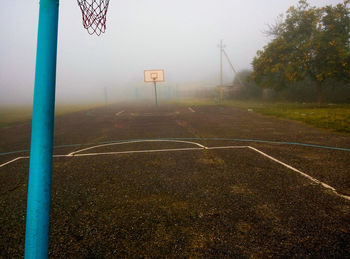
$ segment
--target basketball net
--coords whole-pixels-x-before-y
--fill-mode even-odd
[[[106,16],[109,3],[109,0],[77,0],[77,1],[82,13],[82,22],[85,29],[87,29],[88,33],[91,35],[95,33],[99,36],[100,34],[105,32],[106,28]]]

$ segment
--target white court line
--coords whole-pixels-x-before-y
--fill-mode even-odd
[[[113,152],[95,153],[90,153],[78,154],[74,155],[74,157],[93,156],[102,155],[106,155],[123,154],[127,154],[142,153],[146,153],[165,152],[171,152],[178,151],[203,150],[203,148],[179,148],[177,149],[168,149],[150,150],[143,150],[125,151]]]
[[[54,158],[63,157],[68,157],[68,155],[53,155]],[[29,157],[28,156],[28,158],[29,158]]]
[[[242,148],[246,148],[249,146],[234,146],[214,147],[206,147],[198,143],[197,144],[201,147],[197,148],[186,148],[168,149],[148,150],[140,150],[128,151],[108,152],[93,153],[77,154],[73,154],[72,156],[72,153],[65,155],[53,155],[54,158],[63,157],[73,157],[94,156],[102,155],[123,154],[144,153],[166,152],[179,151],[185,151],[209,149],[225,149]],[[16,161],[20,159],[27,159],[30,157],[28,156],[26,157],[19,157],[17,158],[0,165],[0,167],[1,167]],[[184,142],[186,143],[190,143],[194,144],[191,142]],[[125,142],[128,143],[132,143],[130,142]],[[119,143],[117,144],[121,144],[123,143]]]
[[[101,147],[116,145],[133,143],[148,142],[166,142],[183,143],[192,144],[200,147],[206,149],[206,147],[198,143],[194,142],[177,140],[137,140],[133,141],[129,141],[113,143],[104,144],[90,147],[76,151],[70,153],[66,156],[72,156],[78,153],[96,148]]]
[[[125,151],[109,152],[95,153],[91,153],[77,154],[73,156],[75,157],[91,156],[104,155],[123,154],[143,153],[147,153],[164,152],[184,151],[203,150],[203,148],[202,148],[178,148],[174,149],[170,149],[142,150]],[[249,146],[228,146],[226,147],[206,147],[206,149],[227,149],[242,148],[246,148]],[[66,155],[67,157],[69,156],[67,155]]]
[[[293,171],[298,173],[308,179],[315,183],[322,185],[325,188],[330,190],[335,194],[338,196],[348,200],[350,200],[350,196],[344,195],[341,194],[337,192],[335,188],[323,182],[318,180],[307,174],[285,163],[253,147],[249,146],[247,147],[252,150],[253,150],[266,157],[272,160],[273,161],[278,163],[288,168]]]
[[[121,111],[115,114],[117,116],[122,115],[120,114],[124,113],[124,109],[123,111]]]
[[[22,156],[24,157],[18,157],[14,159],[9,161],[2,164],[0,164],[0,168],[4,166],[19,160],[22,159],[28,159],[31,157],[27,156]],[[55,155],[51,156],[56,158],[59,157],[66,157],[69,155]]]
[[[7,162],[0,165],[0,168],[6,165],[21,159],[26,158],[28,157],[18,157],[12,160]]]
[[[193,113],[195,113],[195,110],[194,110],[190,107],[187,108]]]
[[[219,146],[217,147],[208,147],[206,148],[212,150],[219,149],[232,149],[245,148],[249,148],[249,146]]]
[[[165,152],[184,151],[190,151],[208,149],[213,149],[211,150],[220,149],[228,149],[243,148],[247,148],[254,151],[275,162],[280,164],[289,169],[299,174],[313,182],[322,186],[327,189],[332,191],[336,196],[343,198],[350,201],[350,196],[344,195],[337,192],[335,188],[323,182],[318,180],[307,174],[279,160],[253,147],[249,146],[228,146],[210,147],[206,147],[198,143],[193,142],[188,142],[199,146],[201,148],[187,148],[169,149],[147,150],[126,151],[114,152],[95,153],[77,154],[75,155],[71,153],[67,155],[55,155],[52,157],[72,157],[77,156],[75,157],[91,156],[121,154],[145,153]],[[1,167],[9,164],[21,159],[25,159],[30,157],[18,157],[1,165],[0,166]],[[116,144],[122,144],[121,142]],[[128,143],[133,143],[131,142],[125,142]],[[82,149],[78,152],[83,151]],[[140,140],[136,142],[141,142]],[[107,146],[111,144],[106,144]],[[95,147],[91,147],[90,149]],[[143,141],[146,142],[148,141]],[[117,143],[112,143],[115,144]],[[86,150],[88,149],[83,149]]]

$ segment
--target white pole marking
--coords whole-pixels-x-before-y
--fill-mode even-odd
[[[123,111],[121,111],[115,114],[117,116],[122,115],[120,114],[124,113],[124,109]]]
[[[195,113],[195,110],[190,107],[187,108],[193,113]]]
[[[335,188],[323,182],[318,180],[307,174],[302,172],[299,170],[277,159],[253,147],[249,146],[247,147],[252,150],[253,150],[266,157],[296,172],[315,183],[322,185],[325,188],[330,190],[338,196],[348,200],[350,200],[350,196],[344,195],[341,194],[337,192]]]

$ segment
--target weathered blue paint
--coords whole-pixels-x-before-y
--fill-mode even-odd
[[[56,71],[58,18],[59,0],[41,0],[40,4],[37,46],[35,80],[32,126],[28,190],[25,243],[25,258],[32,258],[39,259],[48,257],[49,229],[51,186],[52,158],[53,143],[55,95]]]

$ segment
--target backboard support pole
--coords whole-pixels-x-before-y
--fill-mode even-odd
[[[55,94],[56,76],[57,42],[59,0],[40,0],[37,46],[35,78],[32,125],[29,173],[28,188],[26,226],[25,243],[25,258],[48,258],[49,236],[50,210],[52,167],[52,157],[54,125]]]
[[[157,82],[164,82],[164,71],[163,69],[159,69],[157,70],[144,70],[144,82],[149,83],[153,82],[154,86],[155,98],[155,105],[157,108],[158,104],[157,89]]]
[[[154,82],[155,97],[155,106],[158,107],[157,92],[157,88],[156,81],[152,81]]]

